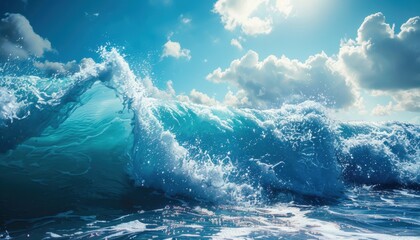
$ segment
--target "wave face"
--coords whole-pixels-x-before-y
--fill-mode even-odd
[[[102,51],[103,62],[99,64],[92,62],[82,66],[80,72],[66,78],[52,79],[29,76],[12,77],[3,75],[0,82],[0,149],[2,162],[8,161],[26,147],[38,152],[32,157],[49,155],[54,147],[49,146],[58,144],[53,141],[60,133],[60,126],[65,123],[84,129],[73,133],[67,144],[83,141],[83,149],[99,149],[104,146],[113,146],[121,155],[128,156],[118,172],[113,164],[108,164],[109,169],[103,170],[120,174],[125,171],[138,187],[160,190],[169,196],[180,195],[195,199],[221,203],[256,202],[274,197],[280,192],[327,198],[341,197],[348,187],[356,185],[377,185],[387,187],[420,187],[420,126],[403,123],[346,123],[335,121],[328,116],[328,110],[321,105],[310,101],[294,105],[285,105],[277,109],[268,110],[240,109],[222,106],[210,107],[172,100],[151,98],[140,77],[134,75],[125,59],[113,48],[111,51]],[[98,126],[82,125],[94,107],[86,108],[85,113],[74,116],[75,111],[90,101],[99,101],[95,106],[104,107],[103,119]],[[103,92],[91,90],[104,87],[111,89],[120,100],[123,107],[117,104],[109,110],[107,105],[99,104]],[[93,143],[85,140],[87,135],[109,134],[101,137],[118,144],[107,142]],[[49,133],[49,142],[41,149],[34,140],[46,138]],[[126,109],[129,121],[121,120],[121,108]],[[117,125],[116,130],[105,130],[113,123]],[[72,171],[61,170],[62,175],[71,175]],[[80,175],[87,174],[87,170],[76,173]],[[79,152],[73,149],[69,155]],[[103,132],[94,132],[101,128]]]

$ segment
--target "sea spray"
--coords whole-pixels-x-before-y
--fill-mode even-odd
[[[129,173],[135,181],[137,185],[156,188],[161,190],[170,195],[180,194],[194,198],[215,201],[231,201],[244,197],[240,192],[250,187],[245,184],[228,181],[229,174],[235,171],[230,163],[222,164],[216,159],[207,158],[203,156],[191,156],[186,148],[179,144],[174,134],[164,129],[159,119],[157,119],[150,106],[151,102],[146,96],[144,87],[141,83],[141,79],[137,78],[130,69],[128,64],[115,48],[109,51],[103,50],[101,55],[111,71],[108,79],[102,79],[108,87],[114,89],[128,107],[134,112],[133,127],[134,140],[129,167]]]

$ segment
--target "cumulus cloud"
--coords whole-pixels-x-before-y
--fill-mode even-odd
[[[386,22],[385,16],[381,13],[377,13],[366,17],[358,30],[356,39],[351,39],[342,43],[338,56],[343,73],[363,89],[379,92],[383,95],[391,96],[396,103],[392,110],[406,110],[416,112],[420,112],[420,17],[418,16],[411,18],[400,27],[399,33],[396,33],[395,28]],[[375,108],[375,112],[383,114],[384,110],[391,110],[390,107],[380,107]]]
[[[249,51],[240,59],[232,61],[229,67],[223,70],[220,67],[207,76],[208,80],[217,83],[228,83],[237,89],[236,93],[229,91],[225,97],[225,103],[238,106],[245,106],[265,108],[272,107],[287,101],[299,101],[303,99],[316,99],[326,102],[330,107],[343,108],[353,105],[362,109],[360,90],[373,95],[377,94],[390,96],[392,100],[390,104],[383,106],[378,104],[373,111],[374,115],[385,115],[393,111],[420,111],[420,16],[411,18],[401,26],[399,32],[386,22],[382,12],[367,16],[357,31],[357,37],[353,39],[342,41],[338,54],[328,57],[323,53],[312,56],[303,62],[290,59],[284,56],[278,57],[272,55],[260,61],[257,52]],[[226,0],[220,1],[215,6],[226,10],[222,18],[226,28],[232,30],[237,27],[244,27],[242,23],[258,8],[272,1],[256,1],[242,6],[245,10],[233,7],[240,2]],[[238,39],[232,39],[231,44],[240,48]],[[233,12],[229,12],[230,6]]]
[[[188,97],[189,100],[194,103],[204,105],[210,106],[214,106],[219,104],[218,101],[213,98],[210,97],[206,94],[201,92],[194,89],[190,92],[190,93]]]
[[[181,58],[185,58],[188,60],[190,60],[191,59],[190,50],[181,48],[181,46],[179,42],[177,42],[171,41],[170,39],[164,44],[163,48],[162,57],[173,57],[178,59]]]
[[[243,90],[239,90],[236,94],[229,90],[225,96],[224,99],[224,104],[231,106],[243,107],[248,106],[250,105],[248,99],[246,92]]]
[[[346,81],[345,77],[336,70],[336,62],[324,53],[309,57],[305,62],[290,59],[284,56],[279,58],[272,55],[261,61],[257,53],[253,51],[249,51],[240,59],[232,61],[229,68],[222,70],[220,67],[207,76],[208,80],[217,83],[225,82],[239,89],[240,96],[234,96],[231,92],[226,101],[235,102],[234,97],[241,99],[240,101],[254,107],[264,108],[277,106],[282,103],[289,101],[299,101],[307,99],[320,99],[331,107],[338,108],[342,108],[350,106],[356,100],[356,96],[350,84]]]
[[[292,12],[292,6],[289,0],[219,0],[215,3],[213,11],[220,15],[222,23],[227,30],[232,31],[239,27],[242,32],[248,35],[268,34],[272,31],[274,15],[279,13],[285,17],[286,17]]]
[[[351,39],[343,43],[340,48],[339,57],[342,63],[343,69],[346,74],[363,88],[373,90],[403,90],[416,88],[420,88],[420,17],[411,18],[400,27],[401,31],[396,35],[394,28],[385,22],[385,16],[381,13],[377,13],[366,17],[358,31],[356,40]]]
[[[0,58],[25,59],[31,56],[36,57],[42,57],[46,51],[52,51],[51,43],[46,39],[43,38],[36,33],[34,31],[28,20],[24,16],[20,14],[16,14],[6,13],[4,18],[1,19],[0,24]]]
[[[183,94],[177,95],[175,99],[182,102],[198,104],[208,106],[215,106],[220,105],[220,101],[219,103],[216,99],[210,97],[206,94],[201,92],[194,89],[187,95]]]

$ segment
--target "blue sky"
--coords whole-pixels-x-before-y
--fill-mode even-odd
[[[420,1],[352,0],[335,1],[331,0],[257,0],[253,1],[225,0],[202,1],[190,0],[166,0],[120,1],[106,0],[96,1],[74,0],[70,1],[42,0],[2,0],[0,4],[1,17],[7,25],[6,13],[18,13],[28,20],[36,34],[52,45],[36,57],[37,62],[51,61],[63,63],[88,57],[99,61],[96,51],[101,45],[109,44],[121,48],[133,69],[150,75],[155,85],[163,89],[170,79],[177,94],[191,95],[193,89],[221,102],[225,101],[228,90],[235,96],[235,105],[263,108],[275,107],[302,92],[304,96],[313,99],[316,94],[308,90],[309,85],[335,104],[330,105],[336,110],[339,118],[354,120],[388,120],[419,121],[420,81],[419,68],[420,47],[412,42],[420,41],[418,23],[414,20],[414,35],[405,41],[402,37],[389,44],[395,51],[374,52],[363,60],[359,60],[340,43],[358,38],[358,30],[370,15],[381,12],[381,16],[372,17],[369,21],[379,28],[382,16],[390,27],[395,26],[395,36],[400,32],[400,27],[410,19],[419,15]],[[270,54],[276,58],[269,58],[276,67],[268,66],[262,70],[255,66],[247,68],[244,61],[239,61],[237,68],[231,65],[235,59],[258,56],[260,66]],[[319,71],[324,71],[325,67],[340,74],[329,74],[316,72],[315,63],[307,63],[303,66],[281,59],[282,55],[289,60],[295,59],[304,64],[309,57],[325,52],[325,57],[314,57],[323,64]],[[354,67],[355,62],[378,62],[377,57],[384,58],[400,55],[397,63],[387,60],[369,68],[358,71],[359,67]],[[381,70],[381,66],[393,66],[406,61],[411,63],[411,67],[405,71],[406,64],[394,71],[401,71],[402,75],[394,74]],[[370,41],[375,47],[384,44],[382,49],[387,49],[388,40],[379,39],[377,44],[368,38],[356,44],[362,57],[362,45]],[[318,89],[318,78],[333,80],[322,83],[332,87]],[[271,75],[264,71],[270,68],[283,73]],[[370,81],[371,78],[381,79],[385,76],[387,83]],[[366,28],[366,35],[373,36],[374,30]],[[400,84],[400,76],[406,78],[407,85]],[[300,82],[299,76],[307,76],[306,82]],[[260,80],[247,79],[248,74]],[[296,84],[288,85],[291,80],[297,80]],[[214,74],[219,67],[221,74]],[[350,90],[340,91],[347,86]],[[336,95],[327,92],[336,91]]]

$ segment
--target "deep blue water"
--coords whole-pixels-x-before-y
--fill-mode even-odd
[[[114,50],[103,52],[103,63],[86,66],[74,75],[60,78],[44,78],[32,75],[2,76],[0,82],[0,215],[1,224],[0,238],[65,239],[105,238],[112,239],[193,238],[236,239],[309,239],[416,239],[420,232],[420,126],[401,122],[377,123],[352,123],[336,121],[322,105],[311,101],[284,105],[278,109],[262,110],[203,106],[172,100],[151,97],[140,78],[136,77],[122,57]]]

